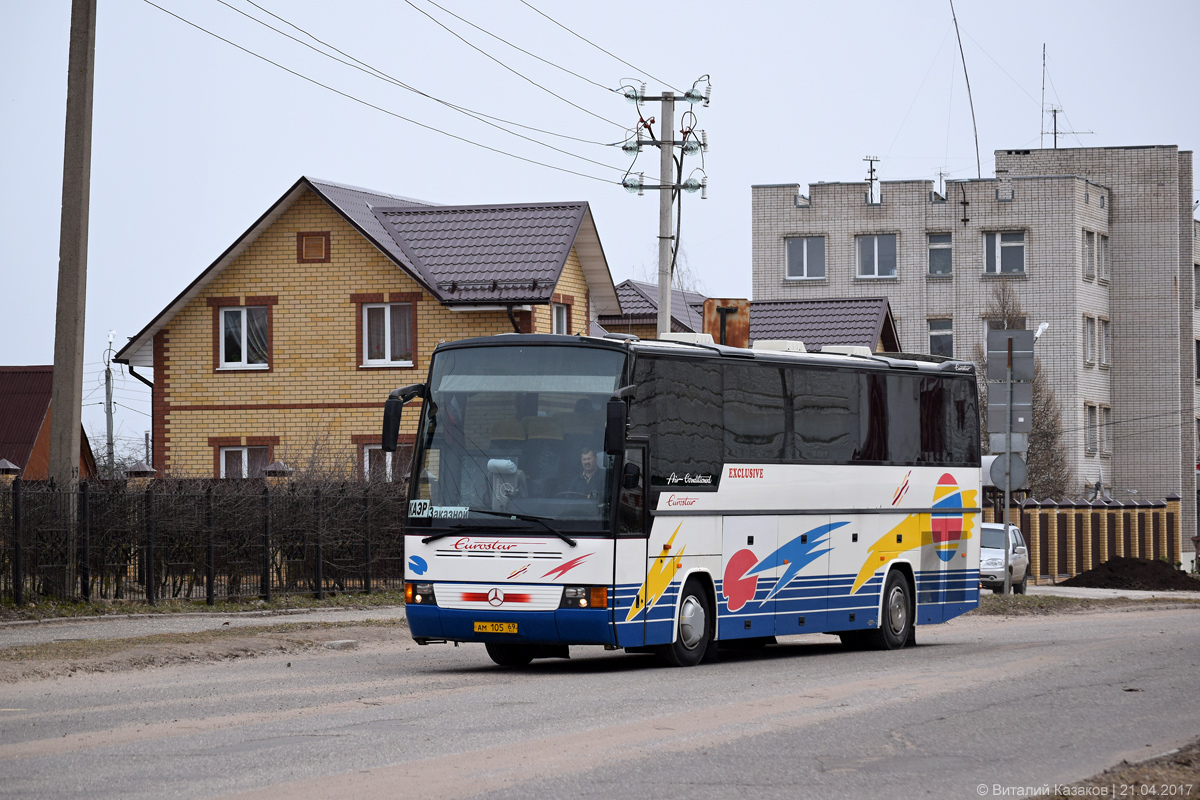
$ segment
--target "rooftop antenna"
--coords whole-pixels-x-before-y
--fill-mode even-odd
[[[1044,42],[1043,45],[1042,81],[1039,126],[1039,149],[1044,149],[1044,134],[1045,98],[1046,62],[1046,46]]]
[[[867,179],[869,187],[868,194],[868,203],[872,204],[878,203],[876,189],[877,182],[875,164],[881,159],[873,156],[866,156],[863,160],[869,164]]]
[[[1064,111],[1060,106],[1050,106],[1050,110],[1052,117],[1052,130],[1048,132],[1053,133],[1053,148],[1057,150],[1057,140],[1060,133],[1064,135],[1077,135],[1092,134],[1095,132],[1089,131],[1077,131],[1059,130],[1057,124],[1057,116]],[[1047,133],[1047,130],[1041,133]]]
[[[965,55],[962,44],[961,37],[953,5],[953,0],[949,0],[954,24],[964,70],[964,77],[966,84],[971,111],[977,161],[977,178],[982,179],[981,163],[978,139],[978,133],[972,95],[965,60]]]

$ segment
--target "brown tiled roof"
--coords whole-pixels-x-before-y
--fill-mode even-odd
[[[601,324],[607,326],[635,324],[656,324],[658,308],[658,288],[656,284],[626,279],[616,287],[622,311],[622,315],[605,315],[598,318]],[[703,304],[706,298],[699,293],[673,289],[671,307],[672,327],[675,332],[700,332],[703,327]]]
[[[35,442],[50,407],[53,366],[9,366],[0,368],[0,458],[4,458],[22,468],[27,464]]]
[[[901,352],[894,320],[886,298],[846,298],[778,301],[755,301],[751,303],[750,334],[752,340],[786,339],[803,341],[807,349],[814,350],[825,345],[858,345],[870,347],[873,351],[882,337],[884,351]]]

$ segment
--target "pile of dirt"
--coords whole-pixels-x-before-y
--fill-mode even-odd
[[[1164,561],[1124,557],[1116,557],[1092,569],[1064,581],[1059,585],[1073,587],[1159,591],[1172,590],[1195,591],[1200,592],[1200,581],[1175,568]]]

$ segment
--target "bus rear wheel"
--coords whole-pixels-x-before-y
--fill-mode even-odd
[[[913,620],[911,596],[908,581],[899,570],[891,570],[888,575],[884,585],[882,615],[879,627],[866,632],[870,646],[880,650],[891,650],[903,648],[912,633]]]
[[[536,651],[535,646],[520,644],[489,642],[484,645],[489,656],[497,665],[505,667],[519,667],[528,665],[533,659]]]
[[[711,622],[713,617],[707,594],[697,580],[689,579],[685,585],[681,596],[675,641],[658,649],[660,658],[669,665],[681,667],[694,666],[702,661],[711,643]]]

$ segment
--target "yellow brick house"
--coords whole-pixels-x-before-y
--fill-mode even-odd
[[[432,350],[439,342],[502,332],[584,334],[598,315],[620,313],[618,297],[587,202],[448,206],[302,177],[217,259],[120,350],[115,359],[152,386],[153,465],[159,474],[183,477],[251,477],[277,459],[296,469],[315,469],[378,479],[400,474],[405,465],[379,449],[383,402],[392,388],[424,380]],[[408,409],[400,442],[411,441],[418,414]],[[152,368],[151,379],[136,370]]]

